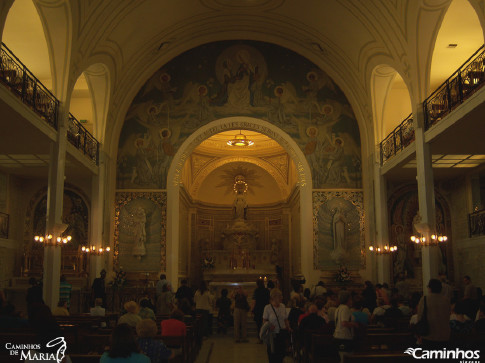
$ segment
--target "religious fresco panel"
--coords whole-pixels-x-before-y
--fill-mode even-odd
[[[334,270],[342,266],[352,270],[357,270],[365,267],[364,211],[363,206],[363,193],[359,191],[313,191],[313,198],[314,254],[314,268],[321,270]]]
[[[166,189],[167,173],[173,157],[185,139],[200,127],[212,121],[232,116],[246,116],[265,120],[280,128],[294,139],[305,155],[311,168],[314,188],[335,188],[340,189],[361,188],[361,145],[358,125],[352,110],[345,96],[328,75],[311,62],[292,51],[272,44],[252,41],[222,41],[199,46],[176,57],[156,72],[145,84],[134,99],[125,119],[119,142],[117,169],[117,189]]]
[[[115,224],[114,259],[116,268],[123,268],[124,271],[131,272],[145,272],[166,270],[166,193],[162,192],[123,192],[116,194],[115,213]]]

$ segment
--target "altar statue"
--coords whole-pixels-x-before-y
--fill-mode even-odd
[[[146,255],[146,250],[145,246],[146,238],[146,214],[145,210],[141,207],[137,207],[133,213],[132,216],[133,239],[134,245],[132,252],[133,256],[140,260],[142,256]]]
[[[248,205],[243,192],[244,191],[238,190],[233,204],[234,218],[237,219],[246,219],[247,217],[247,209]]]
[[[332,219],[333,241],[333,251],[331,252],[331,256],[334,261],[339,264],[344,263],[347,257],[346,244],[346,232],[345,234],[346,226],[346,219],[341,209],[337,207],[334,214]]]

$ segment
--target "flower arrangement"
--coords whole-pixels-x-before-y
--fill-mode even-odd
[[[209,256],[204,258],[203,261],[202,265],[203,269],[213,269],[215,267],[215,263],[213,258]]]
[[[126,273],[127,272],[123,271],[123,267],[120,266],[119,270],[117,272],[116,270],[116,275],[114,279],[110,284],[113,288],[120,288],[126,285],[127,282],[126,277]]]
[[[351,275],[348,271],[346,267],[343,265],[341,265],[338,270],[336,274],[335,281],[338,282],[342,283],[351,282]]]

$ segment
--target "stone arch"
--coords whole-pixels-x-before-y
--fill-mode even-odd
[[[375,67],[372,73],[371,80],[371,89],[374,124],[375,139],[376,143],[380,142],[412,112],[412,106],[411,97],[408,86],[399,72],[390,65],[382,64]]]
[[[72,91],[70,99],[70,111],[79,119],[86,119],[91,122],[88,123],[88,127],[93,135],[99,142],[103,143],[105,134],[107,113],[109,106],[111,85],[110,83],[111,79],[108,67],[102,63],[95,63],[87,67],[79,76]],[[91,107],[86,107],[89,103]],[[90,110],[86,112],[86,108]]]
[[[223,131],[242,129],[254,131],[264,134],[278,142],[290,156],[296,165],[300,195],[300,230],[302,269],[303,275],[308,277],[312,275],[312,255],[313,251],[312,242],[313,238],[312,229],[312,188],[311,169],[305,156],[294,140],[284,131],[268,122],[258,119],[247,117],[230,117],[213,121],[199,128],[190,135],[179,148],[172,161],[168,173],[167,190],[167,238],[166,253],[167,259],[166,271],[173,282],[177,281],[178,273],[179,249],[179,195],[182,169],[187,158],[196,146],[209,137]]]
[[[429,59],[426,75],[428,86],[428,94],[434,91],[438,86],[455,72],[484,42],[483,15],[481,16],[472,5],[469,0],[452,0],[444,15],[432,42],[430,52],[432,55]],[[448,46],[451,44],[458,44],[455,48]]]

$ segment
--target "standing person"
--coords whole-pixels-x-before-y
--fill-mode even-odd
[[[422,344],[423,348],[434,349],[442,349],[448,342],[450,338],[450,328],[449,321],[451,308],[450,303],[441,293],[442,287],[441,282],[437,279],[431,279],[428,284],[428,295],[421,298],[418,304],[417,313],[418,322],[422,319],[424,312],[424,307],[426,303],[426,317],[428,322],[429,330],[427,335],[422,337]]]
[[[179,302],[183,299],[187,299],[192,305],[193,301],[193,292],[191,288],[187,285],[187,281],[188,280],[184,279],[181,281],[181,285],[177,290],[175,296],[175,297]]]
[[[156,289],[156,294],[157,300],[162,293],[163,288],[168,282],[165,274],[161,274],[158,281],[157,280]]]
[[[104,269],[100,272],[100,276],[99,278],[95,278],[92,285],[92,290],[93,300],[94,302],[96,298],[101,298],[103,302],[102,306],[106,309],[106,299],[105,282],[106,272]]]
[[[254,305],[253,306],[254,320],[256,323],[257,327],[258,337],[261,329],[263,318],[263,313],[265,306],[270,303],[270,294],[269,290],[265,288],[263,279],[257,279],[257,287],[254,291],[253,296]]]
[[[216,306],[218,309],[218,328],[217,332],[220,333],[226,334],[228,325],[229,325],[231,318],[231,309],[232,301],[227,297],[228,293],[228,290],[224,288],[221,292],[221,296],[216,302]]]
[[[113,330],[111,338],[110,350],[104,353],[103,354],[100,359],[100,363],[123,363],[127,362],[142,363],[150,363],[151,361],[149,357],[140,353],[140,351],[133,333],[133,329],[127,324],[118,324]]]
[[[249,305],[247,300],[247,296],[241,286],[238,286],[234,293],[234,299],[235,303],[234,308],[234,333],[236,342],[247,342],[247,314],[249,310]]]
[[[267,344],[267,350],[269,361],[269,363],[282,363],[286,350],[286,341],[289,336],[289,325],[286,308],[284,304],[282,304],[283,297],[281,292],[278,288],[271,289],[270,298],[270,304],[266,305],[263,312],[263,323],[269,322],[271,332],[275,335],[273,340],[273,344]]]
[[[201,319],[202,331],[204,336],[209,336],[209,330],[208,326],[209,320],[209,313],[211,310],[212,300],[212,296],[207,289],[206,282],[202,281],[198,290],[195,292],[194,299],[196,307],[196,313],[201,315]]]
[[[102,307],[102,300],[101,298],[97,298],[96,300],[95,298],[95,305],[94,307],[90,309],[90,315],[93,316],[105,316],[105,312],[106,312],[105,308]]]
[[[447,278],[445,273],[440,273],[439,275],[439,279],[442,285],[442,289],[441,294],[446,297],[450,302],[453,294],[453,289],[449,283],[448,284]]]
[[[344,356],[347,355],[352,354],[353,348],[353,337],[354,339],[353,328],[358,328],[358,324],[353,320],[350,308],[352,304],[352,297],[349,291],[343,290],[339,292],[339,305],[335,313],[335,326],[334,337],[338,347],[340,356],[342,363],[344,360]]]
[[[377,305],[376,303],[377,299],[376,289],[374,287],[371,281],[365,281],[365,287],[362,293],[363,298],[363,302],[362,303],[363,307],[368,309],[371,312],[373,312]]]
[[[315,287],[314,293],[313,297],[322,296],[327,293],[327,289],[324,287],[324,283],[323,281],[319,281],[317,285]]]
[[[39,303],[44,303],[43,298],[43,293],[42,286],[39,281],[37,281],[35,277],[31,277],[29,280],[30,288],[28,288],[26,298],[28,314],[29,319],[30,319],[31,311],[33,305]]]
[[[67,302],[67,308],[69,311],[70,307],[70,301],[72,289],[72,285],[71,284],[67,282],[66,277],[65,275],[61,275],[60,280],[60,288],[59,299]]]
[[[157,299],[156,306],[157,314],[162,315],[169,315],[172,311],[174,308],[174,296],[171,290],[171,285],[167,283],[167,284],[163,285],[162,291],[160,295],[159,295]]]
[[[465,275],[463,279],[464,287],[464,294],[463,301],[465,304],[465,314],[471,318],[475,317],[477,311],[479,306],[478,296],[477,289],[472,283],[470,276]]]

